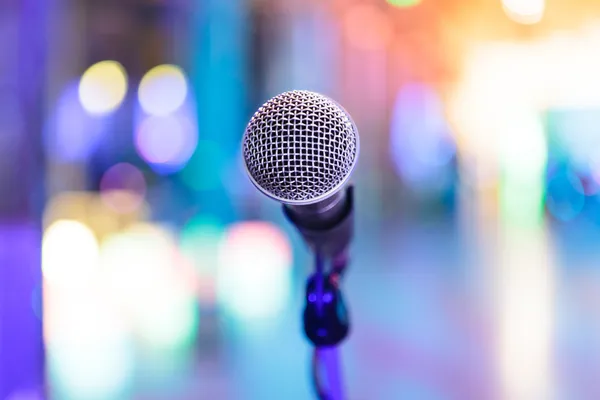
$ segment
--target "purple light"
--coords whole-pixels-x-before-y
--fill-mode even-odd
[[[140,207],[143,202],[146,191],[146,183],[142,172],[133,165],[126,163],[120,163],[115,165],[106,171],[101,180],[100,185],[101,197],[104,203],[119,213],[128,213],[134,211]]]
[[[170,116],[156,116],[146,117],[139,125],[135,133],[135,143],[138,154],[151,166],[156,168],[157,172],[168,173],[172,173],[182,168],[189,160],[196,148],[198,140],[197,130],[188,117],[181,115],[172,115]]]
[[[390,137],[390,145],[391,154],[397,173],[410,184],[419,186],[423,183],[430,182],[435,184],[444,173],[445,168],[452,159],[455,153],[454,143],[444,116],[442,103],[434,89],[424,84],[412,83],[402,87],[398,94],[392,117]]]

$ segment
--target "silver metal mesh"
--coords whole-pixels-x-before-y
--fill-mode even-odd
[[[323,198],[336,191],[349,177],[358,155],[358,134],[351,118],[340,106],[330,99],[320,94],[308,91],[291,91],[280,94],[268,101],[254,114],[245,131],[243,143],[243,155],[248,172],[259,189],[272,198],[289,203],[309,203]]]

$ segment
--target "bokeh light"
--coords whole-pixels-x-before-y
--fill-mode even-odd
[[[584,207],[585,203],[585,197],[582,183],[578,176],[568,170],[566,171],[560,171],[551,177],[547,185],[547,200],[546,204],[549,212],[553,217],[560,221],[566,222],[572,220],[580,214]]]
[[[97,293],[87,291],[50,302],[47,312],[48,322],[46,339],[48,356],[48,370],[52,385],[53,398],[73,398],[91,400],[123,397],[130,387],[134,371],[134,358],[130,335],[123,322],[110,304]],[[51,293],[52,297],[61,297],[61,293]]]
[[[180,246],[182,254],[189,260],[193,268],[196,290],[198,296],[203,303],[209,305],[214,304],[216,297],[216,291],[217,269],[219,260],[218,255],[219,248],[224,232],[223,226],[214,219],[203,215],[199,215],[189,220],[181,231],[180,240]]]
[[[540,22],[543,16],[546,4],[545,5],[545,0],[502,0],[502,4],[507,16],[516,22],[523,24],[534,24]]]
[[[86,111],[94,115],[102,115],[113,111],[119,107],[123,101],[127,92],[127,78],[126,71],[119,62],[106,60],[93,65],[82,75],[79,85],[79,100]]]
[[[153,302],[151,307],[144,308],[136,317],[136,325],[139,331],[139,336],[151,350],[164,351],[173,351],[187,348],[194,344],[199,324],[199,309],[198,304],[194,297],[185,292],[174,289],[173,290],[156,292],[161,296],[161,300]]]
[[[143,173],[136,167],[128,163],[119,163],[108,169],[104,174],[100,182],[100,189],[102,201],[108,206],[117,212],[124,214],[132,212],[136,210],[142,205],[146,191],[146,184]]]
[[[394,33],[392,23],[389,16],[379,7],[371,3],[365,4],[361,3],[352,6],[347,9],[344,19],[344,28],[347,39],[355,47],[365,50],[374,50],[383,49],[387,47],[393,38]]]
[[[138,127],[135,133],[135,143],[138,154],[150,165],[156,167],[156,172],[163,173],[171,173],[177,171],[185,165],[193,154],[196,148],[198,140],[197,130],[190,120],[184,116],[174,115],[168,116],[157,116],[149,117],[143,120]]]
[[[403,86],[400,90],[393,110],[390,135],[390,149],[393,162],[397,172],[406,182],[410,186],[417,188],[427,187],[449,181],[443,178],[455,153],[455,146],[444,115],[443,105],[434,89],[424,84],[418,83],[411,83]]]
[[[99,258],[99,246],[94,233],[85,225],[75,220],[60,220],[53,223],[44,233],[42,245],[42,270],[45,281],[53,285],[69,287],[81,287],[88,283],[93,274],[97,270]]]
[[[165,65],[156,66],[145,74],[140,83],[138,94],[139,103],[145,112],[152,115],[165,116],[177,110],[185,101],[188,91],[187,81],[184,73],[180,67],[173,65]]]
[[[46,149],[51,158],[58,161],[67,162],[81,161],[87,159],[97,148],[106,130],[108,122],[105,117],[89,115],[83,107],[79,99],[77,82],[66,86],[59,98],[55,108],[48,119],[45,134]]]
[[[291,280],[291,263],[292,259],[290,244],[285,234],[274,225],[264,222],[243,222],[231,226],[227,231],[222,241],[219,251],[219,262],[218,291],[219,301],[230,313],[243,320],[259,320],[274,317],[288,305]]]
[[[22,390],[13,393],[6,398],[6,400],[45,400],[42,396],[38,391],[34,390]]]
[[[392,6],[404,8],[405,7],[412,7],[417,5],[420,4],[421,0],[387,0],[388,4],[392,5]]]
[[[159,226],[147,224],[137,224],[126,231],[112,235],[105,240],[101,248],[101,263],[107,277],[107,284],[112,294],[132,319],[139,333],[149,347],[160,350],[186,346],[192,339],[198,323],[194,294],[185,281],[187,277],[183,271],[182,260],[178,255],[178,248],[173,234]]]
[[[185,168],[181,173],[181,177],[184,183],[189,187],[197,191],[208,190],[212,190],[223,184],[222,174],[225,170],[225,155],[220,144],[215,141],[207,140],[200,140],[197,145],[196,151]]]

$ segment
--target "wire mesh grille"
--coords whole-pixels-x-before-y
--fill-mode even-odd
[[[301,202],[313,200],[326,195],[347,179],[353,168],[358,151],[358,135],[350,116],[332,100],[322,95],[307,91],[290,91],[279,95],[266,102],[252,117],[245,131],[243,143],[243,155],[249,173],[257,185],[270,196],[285,202]]]

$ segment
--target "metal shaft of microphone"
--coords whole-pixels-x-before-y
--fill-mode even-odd
[[[315,252],[328,259],[334,259],[347,250],[353,235],[353,186],[349,187],[324,200],[315,204],[299,206],[289,205],[283,205],[283,211],[285,216],[297,229],[309,247]]]

